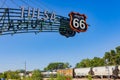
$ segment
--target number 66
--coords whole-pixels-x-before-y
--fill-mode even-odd
[[[79,28],[83,30],[86,29],[85,20],[81,19],[80,21],[78,18],[74,18],[73,20],[73,24],[74,28],[78,29]]]

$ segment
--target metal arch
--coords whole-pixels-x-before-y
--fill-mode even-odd
[[[46,32],[58,32],[59,30],[60,24],[60,20],[63,19],[69,20],[69,18],[58,15],[55,15],[55,20],[50,20],[50,18],[46,20],[44,20],[45,15],[43,14],[45,13],[40,11],[39,13],[38,12],[36,9],[33,13],[33,10],[32,9],[28,10],[29,9],[24,9],[24,13],[22,17],[22,9],[8,8],[0,8],[0,35],[5,35],[19,33],[28,33],[35,32],[33,33]],[[50,16],[51,18],[52,13],[47,13],[49,18]],[[30,14],[30,16],[27,15]],[[39,14],[39,16],[37,16],[38,14]],[[34,13],[34,15],[32,14]],[[33,18],[32,16],[33,15]],[[39,17],[39,20],[38,18]]]

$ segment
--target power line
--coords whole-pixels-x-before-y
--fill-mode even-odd
[[[13,0],[10,1],[15,4],[15,5],[19,7],[19,5]]]
[[[44,5],[44,2],[38,0],[38,2],[31,0],[29,0],[30,2],[35,4],[36,5],[40,7],[44,10],[46,9],[47,10],[52,11],[56,11],[46,5],[45,3]]]
[[[4,6],[7,0],[4,0],[2,6],[1,4],[1,8]]]
[[[43,2],[42,1],[42,0],[39,2],[48,9],[51,9],[52,11],[56,11],[55,10],[48,6]],[[39,1],[40,0],[38,0],[38,1]]]
[[[21,1],[26,5],[28,5],[28,7],[32,7],[32,6],[28,4],[28,3],[23,0],[19,0]]]
[[[4,4],[8,9],[9,5],[8,6],[6,2],[8,1],[6,0],[5,4]]]
[[[44,10],[43,6],[42,6],[38,4],[34,2],[36,1],[28,0],[32,3],[33,3]]]
[[[5,5],[8,9],[9,6],[6,4]]]

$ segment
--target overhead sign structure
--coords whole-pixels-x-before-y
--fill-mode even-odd
[[[76,33],[77,32],[83,32],[87,30],[86,17],[85,15],[81,15],[78,13],[71,12],[70,14],[70,18],[65,17],[58,15],[57,15],[53,12],[51,12],[51,13],[47,11],[41,12],[41,10],[39,9],[31,8],[27,8],[27,9],[23,7],[22,7],[18,9],[10,8],[0,8],[0,34],[3,35],[19,33],[27,33],[32,32],[36,33],[43,32],[57,32],[59,31],[61,35],[63,35],[67,37],[73,37]]]

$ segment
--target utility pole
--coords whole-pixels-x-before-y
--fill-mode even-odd
[[[25,73],[24,74],[26,78],[26,60],[25,62]]]

